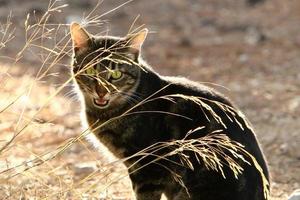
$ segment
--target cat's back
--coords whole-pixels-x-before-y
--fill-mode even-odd
[[[189,96],[199,97],[205,99],[217,101],[221,103],[223,103],[230,106],[233,106],[233,103],[224,95],[214,89],[203,84],[195,81],[193,81],[184,77],[170,76],[161,76],[162,80],[165,81],[168,86],[168,91],[174,94],[181,94]]]
[[[173,124],[174,130],[180,130],[180,133],[185,133],[189,130],[193,130],[197,127],[206,127],[196,133],[199,135],[205,135],[213,132],[216,130],[220,130],[232,140],[244,145],[245,150],[255,157],[256,160],[259,164],[267,180],[269,180],[269,176],[267,166],[257,140],[250,123],[249,122],[239,109],[236,108],[227,97],[213,89],[203,84],[180,77],[161,77],[169,85],[168,92],[175,94],[183,95],[182,98],[177,99],[176,104],[171,105],[174,110],[171,109],[172,112],[181,114],[190,117],[193,121],[181,123],[178,119],[170,120],[168,124]],[[261,197],[255,199],[263,199],[262,194],[262,188],[255,188],[255,185],[262,185],[261,176],[255,168],[247,165],[245,165],[243,177],[247,180],[241,191],[244,191],[256,193]],[[220,192],[224,188],[229,189],[225,191],[232,191],[236,189],[241,182],[234,186],[234,184],[227,187],[228,182],[217,179],[219,180],[215,183],[208,181],[208,182],[216,187],[216,183],[220,184]],[[211,175],[204,174],[208,176],[201,179],[210,179]],[[243,192],[231,192],[234,194],[240,193],[239,195],[243,196]],[[201,101],[193,101],[193,97],[197,98]],[[192,178],[195,174],[191,173]],[[229,174],[230,170],[226,169]],[[192,97],[192,101],[188,98]],[[217,118],[213,117],[217,114]],[[243,198],[248,200],[248,197]],[[185,98],[189,99],[188,102]],[[221,119],[222,123],[218,120]]]

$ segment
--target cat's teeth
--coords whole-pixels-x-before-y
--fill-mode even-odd
[[[98,99],[94,99],[94,103],[99,106],[103,106],[102,107],[107,105],[108,104],[108,100],[101,98],[96,98]]]

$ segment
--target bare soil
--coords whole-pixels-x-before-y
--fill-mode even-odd
[[[125,35],[138,14],[137,26],[143,24],[151,30],[143,49],[143,56],[154,69],[164,75],[183,76],[210,85],[230,97],[245,114],[252,123],[269,164],[272,180],[272,200],[286,199],[291,192],[300,187],[300,53],[300,0],[270,0],[252,7],[247,6],[243,0],[174,0],[170,1],[150,0],[135,0],[102,17],[104,24],[100,27],[87,28],[94,34],[107,31],[112,35]],[[1,0],[0,5],[0,19],[3,24],[11,9],[13,14],[12,23],[16,27],[15,38],[4,48],[0,50],[0,120],[0,147],[4,144],[29,121],[30,125],[18,136],[6,151],[0,153],[0,199],[16,199],[21,197],[25,199],[98,199],[132,199],[131,188],[125,169],[120,162],[112,163],[114,159],[101,148],[99,153],[83,140],[74,144],[58,156],[37,167],[24,171],[24,167],[14,167],[47,152],[51,152],[71,138],[78,136],[81,132],[79,113],[79,104],[67,95],[68,88],[47,102],[48,97],[54,94],[56,89],[68,78],[68,66],[55,66],[51,73],[58,72],[58,76],[50,76],[42,81],[36,81],[35,76],[42,63],[28,51],[20,61],[15,63],[5,56],[14,57],[24,44],[24,23],[27,13],[44,13],[47,9],[48,1],[9,1]],[[53,23],[69,23],[73,19],[80,19],[82,13],[87,12],[95,6],[96,1],[65,0],[69,5],[60,13],[51,17]],[[96,12],[103,14],[126,1],[104,1]],[[1,110],[25,92],[10,108],[2,112]],[[21,174],[7,180],[6,178],[19,171]],[[86,176],[95,171],[92,178],[85,180]],[[62,62],[69,63],[68,58]],[[4,171],[12,166],[12,170]]]

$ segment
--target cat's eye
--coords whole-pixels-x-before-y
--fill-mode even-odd
[[[96,74],[96,70],[91,67],[86,70],[87,75],[91,75],[92,76]]]
[[[97,68],[96,70],[93,66],[89,66],[86,70],[86,74],[92,76],[94,76],[98,74]]]
[[[114,70],[109,73],[111,73],[110,76],[111,78],[116,80],[121,78],[122,76],[122,72],[118,70]]]

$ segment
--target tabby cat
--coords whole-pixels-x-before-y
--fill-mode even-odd
[[[230,101],[212,89],[184,78],[161,76],[141,59],[141,48],[149,30],[144,29],[134,34],[130,34],[123,38],[107,36],[93,36],[77,23],[72,23],[70,28],[74,51],[72,65],[72,71],[81,101],[84,117],[94,135],[118,158],[128,158],[123,162],[127,167],[135,195],[137,200],[159,200],[163,194],[170,200],[183,200],[187,199],[200,200],[266,200],[262,176],[269,180],[268,170],[262,153],[253,131],[240,112],[236,110]],[[167,154],[174,150],[174,146],[163,148],[156,148],[155,152],[146,156],[144,149],[155,144],[166,144],[170,142],[192,139],[200,140],[207,135],[221,133],[230,139],[243,145],[245,150],[253,156],[261,168],[261,174],[248,158],[248,163],[240,157],[234,158],[243,168],[243,172],[236,177],[224,159],[220,158],[223,172],[212,170],[193,151],[183,150],[163,158]],[[182,155],[189,161],[182,162]],[[226,148],[223,155],[231,152]],[[223,107],[232,108],[229,110],[222,109]],[[216,151],[221,150],[215,147]]]

